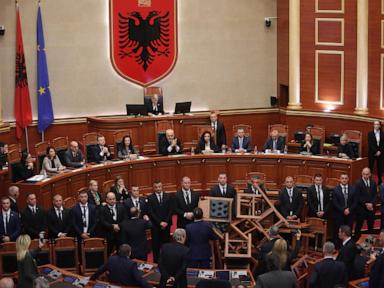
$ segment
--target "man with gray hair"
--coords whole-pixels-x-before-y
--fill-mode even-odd
[[[0,279],[0,288],[13,288],[15,287],[13,279],[8,277],[3,277],[5,278]]]
[[[161,274],[160,285],[159,287],[175,287],[182,288],[187,287],[187,283],[186,270],[188,262],[189,256],[189,248],[184,245],[186,241],[186,231],[183,229],[177,228],[173,234],[174,242],[165,244],[162,247],[160,254],[159,265],[159,269]]]
[[[19,191],[19,187],[15,186],[10,186],[8,190],[8,197],[11,201],[11,210],[17,213],[19,213],[19,210],[17,205],[17,201],[19,197],[20,192]]]
[[[347,270],[345,264],[342,262],[334,260],[335,249],[335,245],[331,242],[326,242],[323,246],[323,253],[324,257],[323,260],[315,264],[311,275],[309,281],[309,287],[323,288],[334,287],[347,287],[348,279]]]
[[[176,137],[173,129],[167,129],[165,133],[165,137],[162,137],[162,138],[159,144],[159,153],[165,156],[169,155],[182,154],[182,148],[180,139]]]

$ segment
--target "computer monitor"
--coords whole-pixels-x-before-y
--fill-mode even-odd
[[[191,101],[187,102],[179,102],[175,104],[175,109],[174,114],[182,114],[189,113],[191,108]]]
[[[147,109],[145,105],[143,104],[126,104],[127,115],[130,116],[143,116],[147,115]]]

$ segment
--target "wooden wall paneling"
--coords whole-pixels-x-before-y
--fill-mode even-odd
[[[306,174],[309,175],[313,176],[316,174],[322,174],[324,178],[327,173],[326,174],[328,168],[327,163],[323,162],[310,161],[306,161]]]
[[[107,169],[102,169],[102,167],[100,167],[100,169],[90,171],[87,176],[89,176],[86,178],[88,178],[85,186],[88,187],[88,184],[90,180],[95,180],[98,182],[98,186],[101,191],[103,182],[110,179],[106,177],[107,171]]]
[[[202,182],[204,170],[200,167],[201,163],[200,159],[193,159],[191,160],[182,160],[178,169],[180,171],[179,175],[180,175],[179,183],[181,182],[182,178],[182,177],[187,176],[191,179],[193,189],[203,189]]]
[[[76,193],[78,190],[84,187],[88,187],[88,178],[86,173],[80,173],[82,174],[77,174],[72,176],[70,179],[71,179],[70,184],[70,190],[68,191],[69,193],[65,196],[68,197],[74,195],[78,196],[76,194]]]
[[[316,18],[315,21],[315,45],[334,46],[344,46],[344,19],[340,18]]]
[[[152,171],[151,167],[154,165],[151,163],[139,163],[135,164],[129,165],[129,178],[131,182],[130,184],[132,185],[136,185],[140,187],[152,187],[153,185],[154,176],[152,176]]]
[[[154,169],[153,167],[155,177],[162,182],[164,190],[167,191],[176,191],[177,187],[178,185],[178,187],[181,185],[175,183],[179,183],[180,176],[179,175],[179,164],[177,164],[178,160],[173,160],[175,161],[158,162],[154,162]]]
[[[52,185],[52,194],[59,194],[66,198],[69,193],[68,192],[68,179],[66,178],[64,178],[58,181],[53,184]]]
[[[124,179],[124,183],[128,189],[129,190],[130,190],[130,186],[129,175],[127,166],[120,166],[116,167],[110,168],[110,174],[109,172],[110,178],[111,180],[115,180],[116,177],[119,176],[123,178]]]
[[[227,159],[225,158],[221,158],[223,159],[204,159],[202,160],[204,172],[204,181],[207,185],[203,188],[207,190],[208,190],[213,186],[217,184],[217,181],[219,173],[224,172],[226,173],[227,171],[226,167],[226,163]],[[227,173],[228,180],[230,183],[231,181],[231,175]]]
[[[305,176],[306,172],[305,161],[297,159],[279,159],[281,163],[278,167],[279,168],[278,170],[279,178],[282,182],[276,184],[283,184],[287,176],[303,175],[304,174]]]
[[[229,165],[236,167],[236,169],[231,169],[231,171],[229,175],[231,182],[240,181],[244,181],[245,179],[245,174],[246,176],[249,172],[253,172],[254,161],[251,161],[254,159],[239,158],[235,158],[235,157],[230,159],[230,162],[228,162],[228,166]]]
[[[278,172],[276,168],[278,167],[279,161],[278,159],[266,159],[260,158],[262,159],[256,159],[254,169],[252,172],[262,172],[266,174],[267,181],[272,183],[274,185],[279,185],[282,184],[278,182],[279,176]]]
[[[317,14],[318,13],[344,13],[344,9],[345,5],[344,0],[316,0],[315,4],[316,6],[315,10]]]

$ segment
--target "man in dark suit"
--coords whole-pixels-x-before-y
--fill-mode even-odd
[[[293,177],[289,176],[285,178],[285,186],[280,192],[278,197],[279,205],[279,211],[283,217],[289,220],[295,220],[301,217],[301,213],[303,208],[304,203],[302,195],[300,191],[294,186],[294,182]]]
[[[41,235],[45,233],[47,227],[46,222],[46,212],[42,208],[37,206],[37,201],[36,196],[33,192],[27,195],[27,207],[21,212],[21,216],[23,231],[31,237],[31,239],[37,239]]]
[[[261,195],[258,189],[259,188],[264,192],[266,192],[266,189],[264,185],[264,182],[259,176],[255,175],[250,180],[250,184],[249,182],[246,189],[244,189],[245,194],[246,193],[254,194],[258,195]]]
[[[162,184],[160,180],[156,180],[153,185],[154,193],[148,197],[148,204],[149,216],[152,223],[152,246],[154,261],[158,264],[160,250],[161,246],[166,243],[170,241],[170,228],[172,224],[172,211],[173,205],[171,197],[169,194],[163,192]]]
[[[235,217],[236,213],[236,203],[235,205],[236,197],[236,192],[235,188],[231,185],[227,183],[227,177],[226,173],[223,172],[219,174],[218,179],[218,184],[213,186],[209,192],[209,196],[214,197],[232,198],[233,199],[232,206],[232,214],[233,218]]]
[[[356,154],[353,148],[352,143],[349,142],[348,139],[347,135],[343,134],[340,139],[340,143],[338,146],[336,153],[337,157],[341,158],[350,159],[355,159],[359,157],[360,156]]]
[[[341,287],[347,287],[348,280],[346,267],[344,263],[339,261],[334,260],[335,248],[334,244],[331,242],[326,242],[323,246],[323,250],[324,258],[319,262],[315,264],[309,279],[309,288],[316,288]]]
[[[123,206],[116,203],[116,196],[114,192],[109,192],[106,196],[106,206],[101,207],[100,214],[100,221],[103,231],[104,236],[107,240],[108,246],[108,254],[112,253],[114,248],[117,249],[121,243],[121,223],[125,220],[126,216],[125,210]]]
[[[358,179],[355,185],[355,191],[357,200],[356,211],[356,223],[354,236],[354,240],[358,241],[361,235],[361,229],[365,220],[367,221],[368,230],[368,234],[373,234],[373,228],[375,217],[375,210],[374,210],[377,193],[377,187],[375,181],[371,178],[371,174],[370,169],[366,167],[362,171],[362,178]]]
[[[72,208],[71,212],[72,220],[72,224],[76,234],[79,240],[83,239],[87,239],[94,236],[95,229],[97,222],[96,209],[94,205],[88,203],[88,195],[87,191],[81,191],[78,196],[78,203]]]
[[[154,94],[150,97],[146,96],[144,100],[145,103],[144,103],[147,109],[147,112],[149,116],[160,115],[164,114],[163,101],[162,96],[158,97],[160,96],[158,94]]]
[[[210,124],[212,129],[214,133],[215,142],[218,148],[221,149],[226,148],[227,141],[226,140],[226,135],[225,128],[222,122],[218,121],[218,113],[213,111],[210,115],[210,119],[211,123]]]
[[[338,261],[340,261],[344,263],[347,269],[348,276],[348,280],[350,280],[354,279],[354,262],[357,252],[356,243],[352,240],[351,235],[352,237],[352,232],[350,227],[346,225],[342,225],[339,229],[339,238],[342,242],[342,246],[336,259]]]
[[[84,163],[85,163],[83,155],[81,151],[80,149],[79,151],[79,146],[77,142],[75,141],[71,141],[70,144],[70,148],[65,152],[64,157],[65,161],[65,165],[68,167],[78,168],[83,167]]]
[[[128,244],[131,246],[132,250],[131,258],[135,259],[139,259],[147,262],[148,246],[147,235],[146,230],[151,228],[152,224],[149,220],[145,220],[139,217],[139,210],[135,207],[130,207],[130,213],[131,217],[123,222],[121,226],[122,243]]]
[[[17,205],[17,201],[19,197],[19,188],[16,186],[10,186],[8,190],[8,198],[10,199],[11,203],[11,210],[17,213],[19,213],[19,210]]]
[[[95,280],[101,275],[105,272],[108,271],[109,282],[116,284],[121,285],[149,288],[151,287],[141,275],[137,267],[137,263],[130,259],[131,251],[131,247],[127,244],[122,244],[119,249],[118,255],[114,255],[109,257],[108,262],[102,266],[91,276],[90,280]]]
[[[279,136],[279,134],[277,130],[272,130],[270,134],[270,136],[266,141],[263,148],[265,150],[263,151],[269,150],[272,152],[281,151],[279,152],[284,152],[285,145],[285,141],[283,137]]]
[[[177,222],[177,228],[185,228],[187,224],[193,223],[193,210],[198,207],[199,199],[199,194],[191,190],[191,179],[186,176],[182,178],[181,184],[182,188],[176,192],[175,197],[175,211],[178,217]]]
[[[128,213],[127,218],[129,218],[133,216],[129,214],[131,212],[129,212],[132,207],[136,207],[139,211],[139,218],[149,221],[148,210],[148,202],[147,198],[143,197],[140,197],[140,191],[138,186],[134,185],[132,186],[131,187],[131,197],[127,199],[124,203],[125,208],[126,206],[126,210]]]
[[[381,230],[379,237],[380,244],[382,249],[381,252],[376,255],[374,254],[371,255],[371,259],[375,261],[372,267],[370,272],[369,287],[384,287],[384,230]]]
[[[210,241],[218,239],[214,231],[211,223],[203,221],[203,212],[201,208],[198,207],[193,210],[194,222],[187,225],[186,230],[188,245],[190,249],[190,254],[189,267],[196,268],[201,268],[206,269],[210,267],[210,258],[212,255],[211,250]]]
[[[159,268],[161,275],[160,283],[159,287],[169,287],[166,285],[170,285],[170,287],[185,288],[187,287],[187,283],[186,270],[188,262],[189,256],[189,249],[184,245],[186,240],[186,233],[184,229],[177,228],[173,234],[174,242],[163,245],[160,255],[159,262]]]
[[[70,232],[72,232],[72,222],[71,220],[70,209],[64,208],[63,205],[63,199],[61,195],[57,194],[53,198],[53,206],[47,213],[48,238],[53,239],[69,236]]]
[[[238,152],[242,153],[246,152],[250,152],[253,150],[250,137],[245,136],[244,128],[238,128],[237,131],[237,136],[233,138],[232,143],[232,151],[237,153]]]
[[[356,195],[354,189],[354,187],[348,184],[349,178],[347,174],[344,173],[340,175],[340,184],[335,187],[332,198],[333,206],[334,228],[334,242],[336,245],[336,247],[340,247],[340,244],[338,235],[339,227],[343,225],[353,226],[355,210],[356,210]]]
[[[383,166],[384,152],[384,134],[381,129],[381,124],[379,120],[375,120],[373,124],[373,131],[368,132],[368,153],[369,167],[373,172],[376,161],[376,172],[378,176],[378,184],[380,185],[382,181],[381,179]]]
[[[5,196],[1,198],[0,231],[0,243],[16,241],[17,237],[21,234],[21,225],[19,215],[15,212],[10,209],[11,205],[11,200]]]
[[[173,129],[167,129],[165,133],[165,137],[162,137],[162,138],[159,144],[159,152],[160,154],[165,156],[169,155],[182,154],[182,148],[180,139],[175,137],[175,134]]]
[[[323,186],[323,178],[321,174],[315,174],[314,177],[314,184],[309,187],[307,191],[308,213],[308,217],[315,217],[325,219],[327,219],[327,215],[329,210],[330,204],[330,193],[329,189],[325,186]]]
[[[92,148],[91,159],[88,159],[89,162],[95,162],[97,163],[108,160],[111,160],[111,154],[107,145],[106,144],[105,137],[101,135],[98,135],[97,138],[97,145],[96,145],[93,147]]]

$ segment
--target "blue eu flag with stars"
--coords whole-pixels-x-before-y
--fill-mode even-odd
[[[37,86],[38,108],[38,130],[41,134],[54,120],[51,95],[49,84],[49,80],[47,63],[46,58],[45,44],[42,19],[40,6],[38,7],[37,26]]]

